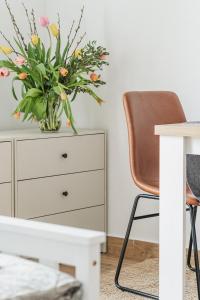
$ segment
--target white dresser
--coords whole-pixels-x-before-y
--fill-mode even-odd
[[[14,214],[14,203],[13,199],[14,193],[13,194],[14,189],[13,188],[13,158],[13,153],[12,148],[13,150],[13,144],[11,140],[9,139],[4,138],[0,139],[0,215],[13,216]]]
[[[0,132],[0,214],[16,216],[20,218],[31,219],[53,223],[85,228],[97,230],[106,231],[106,208],[105,185],[105,134],[103,131],[81,130],[77,136],[64,130],[57,133],[42,133],[38,130],[20,130],[16,131]]]

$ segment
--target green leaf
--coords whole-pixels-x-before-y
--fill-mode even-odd
[[[101,105],[104,101],[98,96],[97,95],[93,90],[87,87],[83,87],[83,88],[85,91],[86,92],[94,98],[99,105]]]
[[[62,65],[65,61],[65,57],[68,51],[69,45],[69,43],[67,43],[66,47],[64,49],[61,60],[61,63]]]
[[[51,52],[51,47],[50,47],[47,52],[46,58],[46,62],[47,64],[50,60]]]
[[[19,72],[20,69],[13,63],[9,61],[5,60],[1,60],[0,63],[0,67],[4,67],[14,71],[17,72]]]
[[[25,97],[26,98],[24,98],[20,101],[18,106],[17,107],[15,111],[25,112],[25,109],[29,100],[29,99]]]
[[[43,63],[41,63],[37,65],[36,68],[42,75],[44,77],[46,77],[46,69]]]
[[[55,66],[59,65],[61,61],[61,57],[60,52],[61,43],[60,36],[57,40],[56,50],[55,53],[56,61],[55,62]]]
[[[29,75],[27,79],[29,79],[32,85],[32,87],[34,86],[38,87],[39,86],[43,88],[43,81],[41,73],[39,72],[34,68],[32,69],[28,69],[28,72],[27,72],[30,76]]]
[[[71,126],[74,131],[75,134],[77,134],[77,131],[74,125],[74,120],[71,108],[70,102],[68,101],[66,101],[67,107],[69,114],[68,119],[70,120]]]
[[[37,98],[34,103],[34,107],[33,105],[32,110],[33,113],[36,117],[38,121],[39,121],[45,117],[46,111],[46,105],[47,105],[43,98]]]
[[[18,99],[15,91],[14,84],[15,81],[19,80],[19,78],[17,76],[13,78],[12,81],[12,91],[13,97],[16,98],[14,99],[18,101]]]
[[[51,77],[53,73],[53,80],[54,78],[57,83],[59,79],[59,73],[56,67],[55,69],[50,63],[49,66],[49,70],[47,70]]]
[[[31,112],[33,110],[31,110],[33,103],[33,99],[30,97],[26,97],[26,105],[24,110],[24,114],[23,121],[25,121],[28,116]]]
[[[76,87],[74,94],[71,100],[72,103],[75,99],[78,93],[78,88]]]
[[[27,86],[23,85],[21,87],[21,93],[23,98],[24,98],[26,94],[25,89],[26,91],[26,87]]]
[[[42,53],[42,60],[45,64],[45,58],[46,54],[44,45],[42,42],[41,46],[42,50],[41,49]]]
[[[28,78],[27,80],[23,82],[25,89],[26,87],[26,91],[27,91],[33,87],[31,86],[35,86],[34,85],[31,80],[31,82],[28,81]]]
[[[57,86],[53,87],[54,92],[58,95],[60,96],[60,95],[63,90],[60,86]]]
[[[30,88],[26,94],[26,97],[36,98],[42,95],[42,91],[39,89],[35,88],[31,88],[31,90]]]
[[[29,42],[28,47],[28,55],[29,59],[35,59],[36,58],[35,55],[35,48],[34,50],[30,43]]]
[[[26,52],[21,43],[22,42],[19,42],[15,37],[14,40],[22,54],[22,57],[23,55],[26,59],[27,57]]]
[[[68,107],[66,101],[62,101],[64,110],[67,117],[69,120],[69,116]]]

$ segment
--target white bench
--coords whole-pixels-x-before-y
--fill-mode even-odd
[[[7,217],[0,217],[0,252],[37,258],[42,262],[46,261],[48,265],[51,265],[60,263],[75,266],[76,270],[76,278],[82,283],[84,293],[83,300],[98,300],[100,291],[100,245],[105,242],[105,233],[87,230],[50,224]]]

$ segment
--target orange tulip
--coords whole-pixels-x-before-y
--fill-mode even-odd
[[[20,112],[15,112],[14,116],[16,120],[19,120],[20,118]]]
[[[95,82],[96,81],[100,79],[100,75],[95,74],[97,73],[93,73],[90,75],[90,79]]]
[[[18,75],[18,76],[20,80],[25,80],[27,78],[28,74],[24,72],[23,72]]]
[[[63,67],[61,67],[60,70],[60,74],[61,76],[66,77],[68,74],[69,73],[67,69]]]
[[[70,120],[67,120],[66,125],[66,127],[70,128],[71,127],[71,123]]]

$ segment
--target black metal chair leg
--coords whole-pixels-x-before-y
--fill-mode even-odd
[[[191,263],[192,247],[193,242],[192,237],[192,232],[191,230],[189,245],[188,252],[187,261],[187,265],[190,270],[194,272],[197,270],[193,267],[192,267]],[[197,206],[193,208],[194,214],[194,220],[196,224],[197,207],[198,208]]]
[[[127,247],[129,238],[133,223],[135,215],[137,208],[138,202],[140,198],[145,198],[158,199],[158,197],[157,196],[149,195],[138,195],[135,199],[132,210],[128,225],[125,237],[121,251],[115,276],[115,283],[116,287],[125,292],[127,292],[141,296],[152,299],[159,299],[158,296],[147,293],[133,289],[123,286],[119,284],[119,278],[121,270],[121,269],[125,255],[125,254]]]
[[[193,207],[191,205],[190,207],[190,213],[191,223],[192,235],[193,245],[194,253],[195,265],[196,277],[197,285],[198,295],[198,299],[200,300],[200,274],[199,265],[198,250],[196,234],[195,219],[195,212]]]

